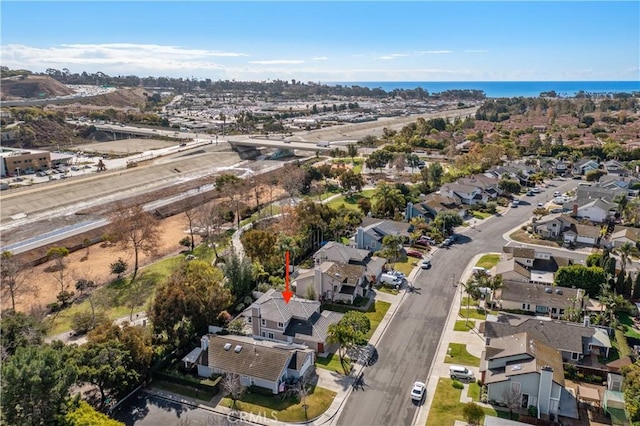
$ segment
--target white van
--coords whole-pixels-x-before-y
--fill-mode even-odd
[[[454,366],[450,366],[450,375],[451,379],[460,380],[475,380],[473,372],[466,367],[458,366],[452,365]]]
[[[403,281],[400,277],[390,274],[386,273],[382,273],[379,279],[381,283],[397,287],[401,286]]]

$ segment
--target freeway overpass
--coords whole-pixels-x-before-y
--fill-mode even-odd
[[[332,143],[326,142],[326,146],[321,146],[315,142],[295,141],[295,142],[282,138],[270,139],[264,136],[259,137],[253,136],[235,136],[227,140],[232,149],[240,153],[242,157],[256,156],[260,154],[259,148],[269,148],[277,150],[274,154],[277,158],[293,156],[295,150],[310,151],[316,152],[321,151],[327,151],[336,147],[337,143]]]

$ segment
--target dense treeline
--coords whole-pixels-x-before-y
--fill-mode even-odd
[[[139,86],[170,89],[180,93],[191,92],[195,90],[203,90],[208,92],[245,93],[287,99],[303,99],[314,96],[329,96],[385,98],[399,97],[406,100],[414,99],[419,100],[432,98],[446,100],[482,100],[486,97],[483,91],[475,90],[451,90],[429,95],[428,91],[420,87],[413,89],[398,89],[388,92],[380,88],[371,89],[367,87],[338,85],[334,86],[311,82],[304,83],[293,79],[289,81],[279,79],[267,82],[222,80],[177,78],[166,77],[111,76],[101,72],[91,73],[71,73],[66,67],[61,70],[50,68],[43,75],[47,75],[65,84],[98,85],[135,87]],[[11,70],[4,66],[0,68],[1,78],[23,75],[38,75],[28,70]]]
[[[594,100],[590,98],[566,99],[531,98],[518,97],[510,98],[503,98],[486,101],[476,113],[476,119],[497,122],[505,121],[514,116],[533,112],[554,116],[566,114],[582,117],[587,113],[630,110],[638,108],[637,98],[625,93],[614,94],[611,98]]]

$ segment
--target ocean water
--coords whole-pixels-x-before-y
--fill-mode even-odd
[[[603,93],[640,92],[640,80],[637,81],[506,81],[502,82],[496,81],[474,82],[465,81],[451,82],[327,82],[326,85],[358,86],[372,89],[379,88],[388,92],[397,89],[413,89],[420,87],[432,94],[454,89],[467,90],[482,90],[488,98],[511,97],[538,97],[540,93],[554,90],[561,97],[571,97],[581,90],[587,93]]]

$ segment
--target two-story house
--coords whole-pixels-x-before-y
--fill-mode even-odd
[[[355,238],[354,236],[356,248],[368,250],[372,252],[379,251],[382,247],[383,238],[388,235],[402,236],[408,241],[414,226],[408,223],[389,220],[382,220],[373,218],[365,217],[360,227],[357,228]]]
[[[357,297],[365,297],[370,289],[372,284],[376,282],[381,273],[386,260],[381,258],[375,258],[381,260],[376,262],[376,269],[369,274],[366,267],[360,265],[356,265],[325,261],[310,270],[301,271],[292,283],[296,296],[308,298],[312,295],[322,301],[337,301],[352,304]]]
[[[456,199],[435,193],[431,193],[421,197],[419,202],[416,203],[408,202],[405,211],[405,217],[408,221],[416,217],[422,217],[428,222],[434,219],[441,211],[456,212],[460,217],[465,218],[468,213],[467,209],[460,203]]]
[[[531,225],[533,232],[545,238],[554,239],[562,239],[564,243],[577,243],[594,246],[600,244],[601,227],[582,223],[572,217],[563,214],[563,215],[545,217],[532,223]]]
[[[463,204],[469,205],[484,204],[489,200],[488,194],[485,194],[479,186],[466,184],[462,184],[458,182],[451,182],[443,185],[440,189],[440,194],[452,198],[459,200]]]
[[[336,242],[331,241],[320,248],[313,256],[316,266],[328,261],[343,264],[356,265],[364,268],[364,275],[374,280],[378,279],[386,263],[386,259],[377,256],[373,256],[369,250],[349,246]]]
[[[597,170],[599,168],[599,164],[597,161],[589,159],[583,159],[574,163],[573,168],[573,175],[584,175],[588,172],[593,170]]]
[[[488,340],[482,359],[480,369],[483,383],[487,386],[488,401],[504,402],[515,397],[519,398],[519,406],[525,410],[532,406],[537,408],[538,415],[578,418],[577,402],[574,396],[564,389],[564,373],[562,359],[559,351],[527,333],[523,332],[516,334],[495,338]]]
[[[609,160],[604,163],[605,170],[607,171],[607,174],[610,174],[622,176],[626,176],[628,174],[627,170],[623,164],[615,160]]]
[[[560,351],[563,362],[582,363],[587,364],[592,356],[596,357],[600,356],[606,358],[612,346],[609,336],[604,329],[591,326],[587,316],[582,324],[558,320],[553,320],[510,313],[499,313],[497,317],[488,319],[485,323],[484,336],[488,344],[495,338],[503,337],[526,332],[530,336],[540,340],[545,344]]]
[[[344,314],[326,310],[321,312],[320,305],[318,301],[299,298],[294,296],[286,304],[281,292],[270,289],[258,299],[247,309],[242,314],[251,326],[253,337],[259,340],[263,339],[304,345],[319,353],[324,353],[328,350],[326,341],[329,325],[339,322]]]

